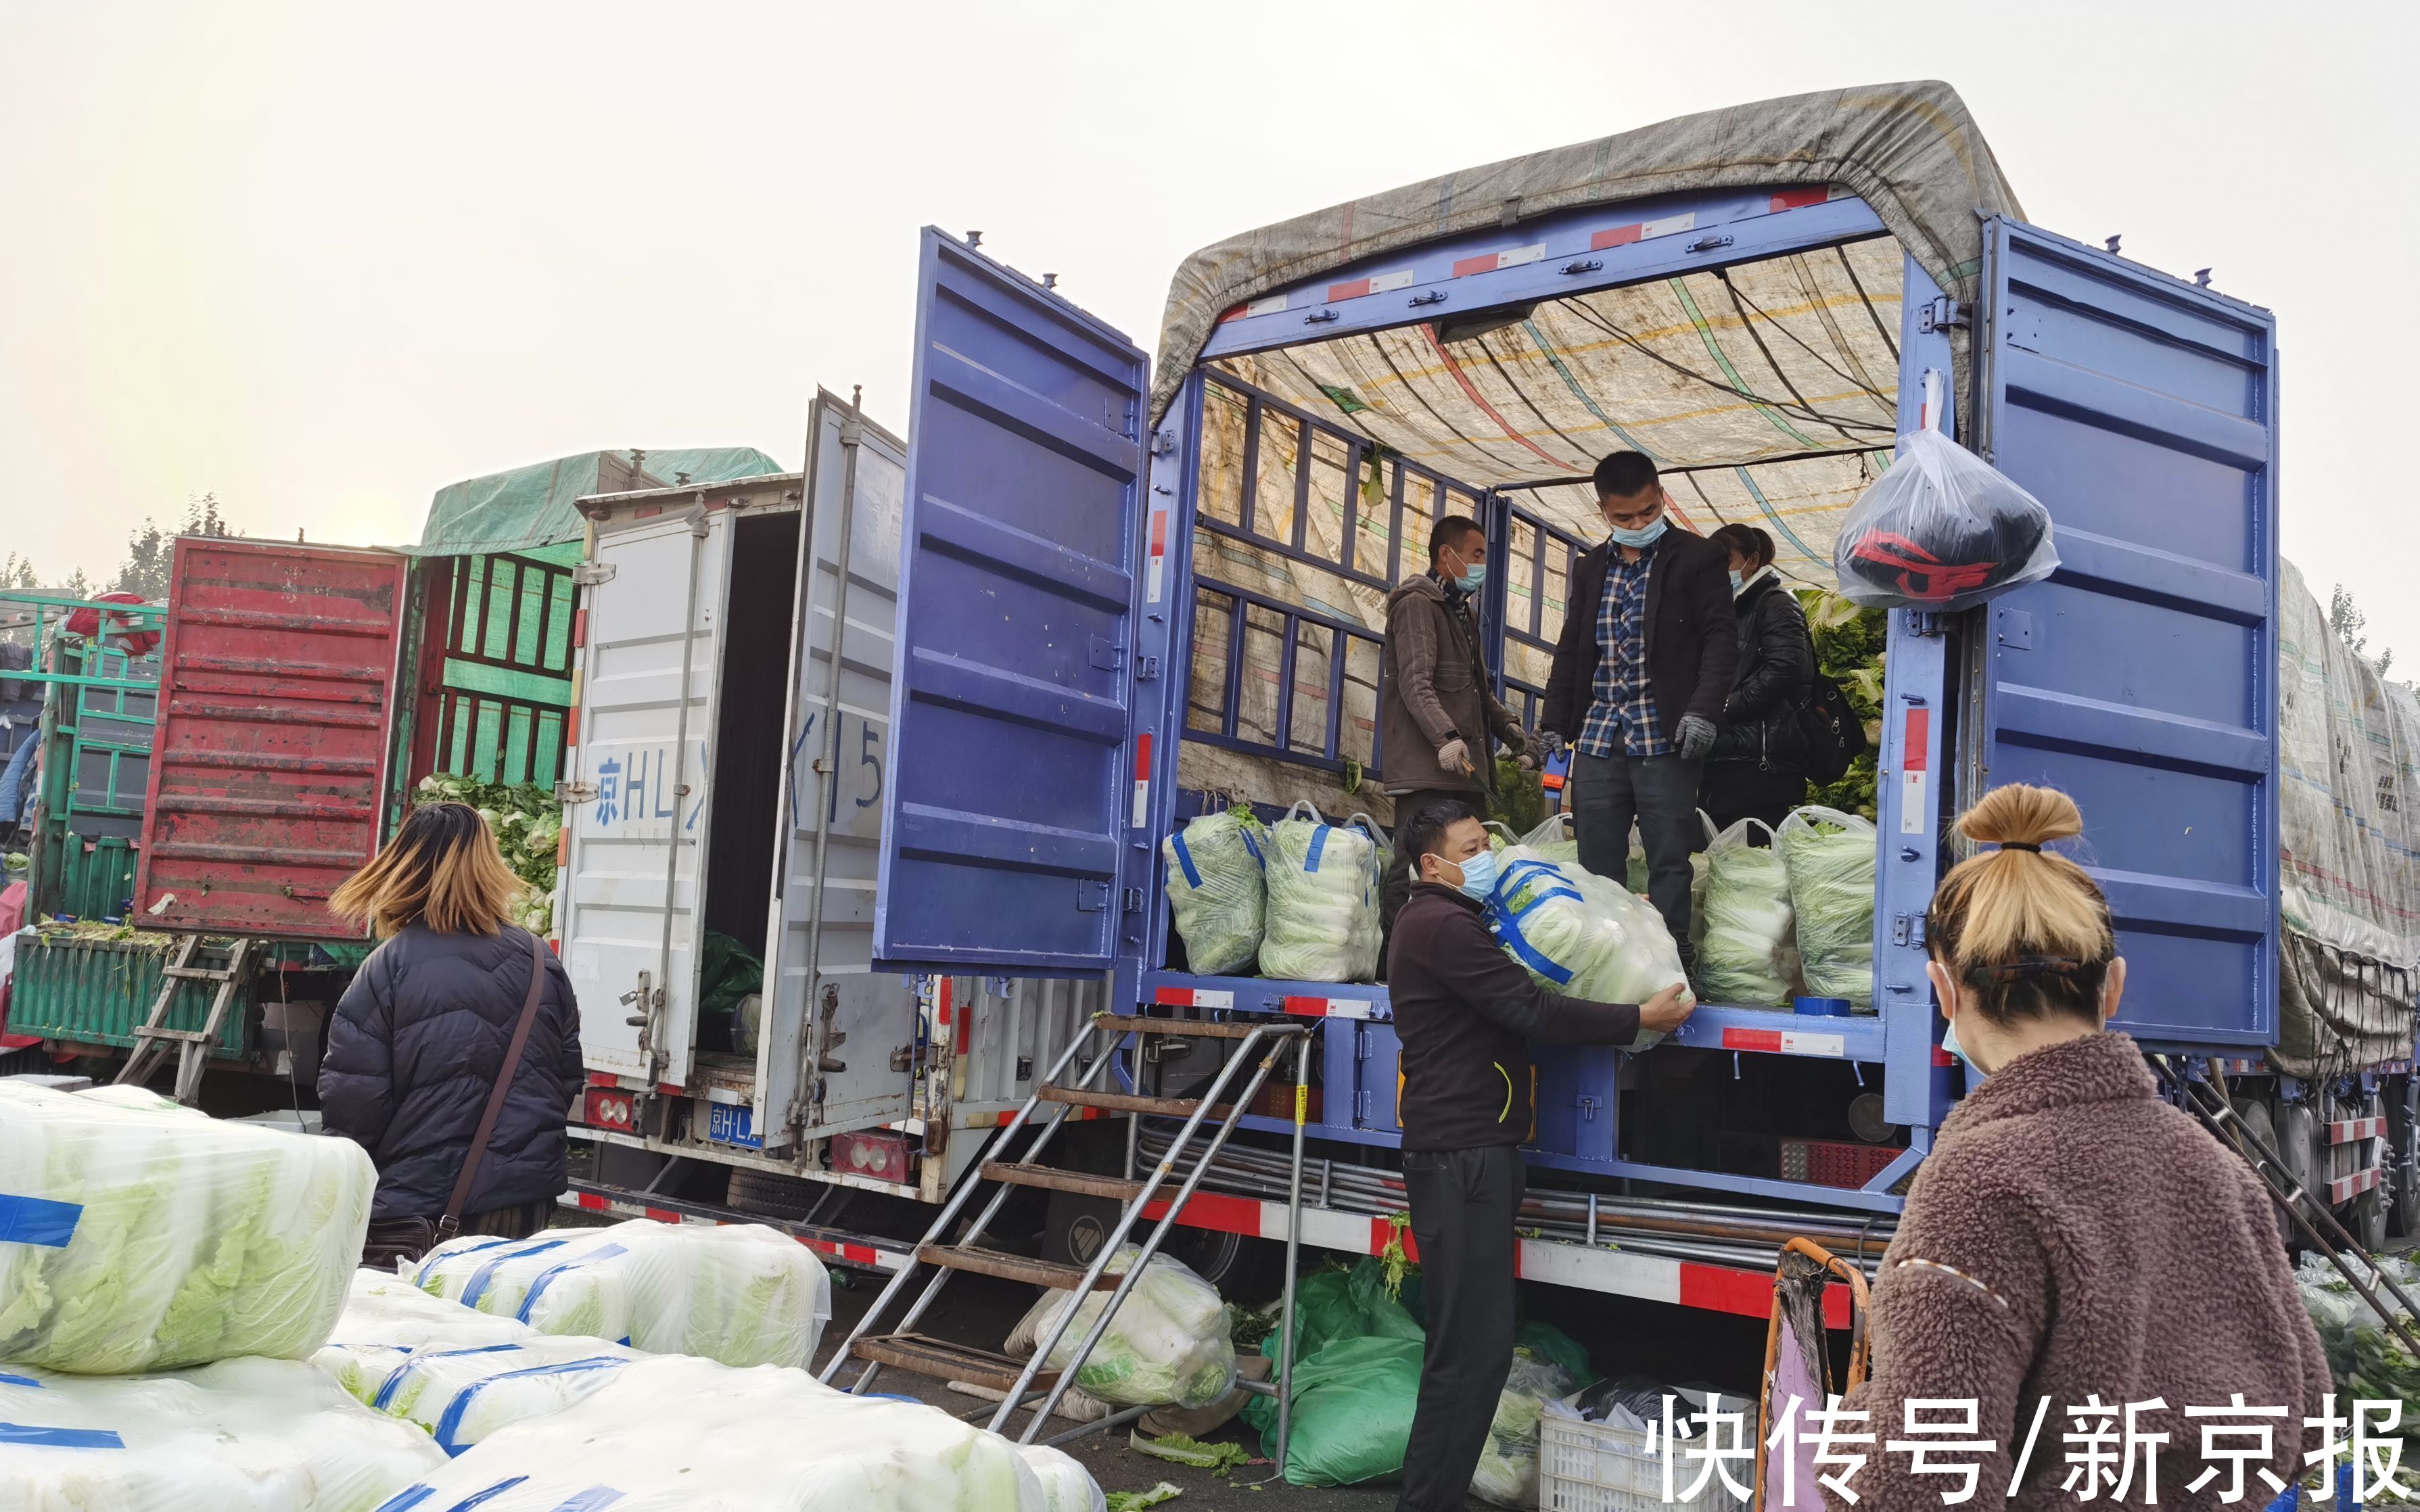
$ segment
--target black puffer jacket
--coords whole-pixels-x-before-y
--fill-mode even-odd
[[[1812,693],[1816,665],[1811,635],[1801,606],[1776,577],[1768,574],[1748,584],[1734,602],[1740,643],[1738,673],[1725,703],[1717,739],[1703,779],[1709,811],[1723,812],[1758,807],[1788,794],[1788,802],[1803,794],[1810,755],[1797,715]]]
[[[380,1173],[373,1218],[438,1217],[443,1212],[518,1021],[530,979],[530,935],[508,925],[496,934],[446,933],[413,925],[383,943],[365,963],[332,1016],[318,1083],[325,1130],[361,1143]],[[551,950],[543,950],[547,977],[537,1016],[465,1209],[466,1216],[552,1199],[566,1189],[567,1104],[582,1081],[578,1006],[568,978]]]

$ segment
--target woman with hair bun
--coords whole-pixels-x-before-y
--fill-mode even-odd
[[[2273,1430],[2265,1470],[2288,1483],[2303,1472],[2304,1418],[2319,1414],[2331,1381],[2319,1340],[2300,1303],[2263,1185],[2238,1157],[2161,1096],[2138,1047],[2107,1026],[2128,980],[2102,893],[2083,868],[2043,847],[2083,833],[2075,803],[2054,790],[2012,784],[1991,792],[1958,825],[1983,850],[1950,872],[1927,913],[1928,976],[1947,1025],[1943,1045],[1986,1077],[1950,1112],[1916,1180],[1872,1293],[1873,1373],[1844,1405],[1870,1415],[1852,1429],[1876,1435],[1854,1481],[1861,1512],[1937,1505],[1962,1486],[1964,1473],[1916,1472],[1916,1457],[1882,1445],[1920,1436],[1926,1424],[1955,1424],[1942,1440],[1990,1440],[1990,1453],[1931,1451],[1931,1463],[1980,1467],[1967,1509],[2046,1507],[2071,1501],[2068,1435],[2086,1427],[2069,1414],[2096,1396],[2139,1436],[2160,1436],[2149,1484],[2139,1447],[2124,1496],[2104,1481],[2102,1494],[2130,1504],[2215,1508],[2229,1485],[2230,1467],[2203,1458],[2205,1425],[2265,1425]],[[2265,1505],[2277,1492],[2251,1462],[2235,1504]],[[2231,1420],[2186,1414],[2240,1401],[2247,1408]],[[2029,1437],[2034,1441],[2023,1482],[2011,1488],[2012,1468]],[[1977,1404],[1974,1418],[1932,1401]]]

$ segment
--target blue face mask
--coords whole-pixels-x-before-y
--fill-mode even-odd
[[[1456,585],[1465,593],[1476,593],[1485,582],[1485,563],[1481,562],[1469,564],[1456,580]]]
[[[1972,1063],[1957,1040],[1954,1019],[1946,1020],[1941,1045],[1944,1051],[1971,1067]]]
[[[1633,530],[1610,528],[1611,539],[1620,546],[1636,549],[1641,549],[1652,545],[1666,532],[1668,521],[1660,515],[1653,522],[1643,528]]]
[[[1736,597],[1743,592],[1745,585],[1745,580],[1742,574],[1734,570],[1729,573],[1730,583],[1732,594]]]
[[[1483,902],[1491,896],[1497,880],[1497,856],[1491,847],[1459,862],[1462,878],[1456,888],[1469,898]]]

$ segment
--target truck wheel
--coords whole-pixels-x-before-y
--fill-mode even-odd
[[[2326,1208],[2327,1157],[2319,1113],[2309,1103],[2286,1103],[2275,1110],[2278,1153],[2295,1183],[2303,1189],[2311,1204]]]
[[[804,1220],[818,1200],[830,1192],[825,1184],[778,1173],[735,1167],[730,1170],[726,1204],[738,1211],[793,1222]]]
[[[2409,1238],[2420,1233],[2420,1170],[2415,1170],[2415,1124],[2411,1103],[2413,1083],[2408,1078],[2396,1081],[2384,1096],[2390,1180],[2395,1183],[2387,1203],[2389,1233]]]
[[[2348,1207],[2340,1219],[2364,1250],[2375,1255],[2383,1250],[2387,1238],[2388,1204],[2384,1188],[2374,1187],[2356,1197]]]
[[[2271,1151],[2278,1151],[2278,1134],[2269,1103],[2264,1100],[2241,1096],[2236,1103],[2244,1131],[2260,1145],[2265,1145]],[[2295,1234],[2294,1226],[2273,1202],[2272,1211],[2281,1240],[2290,1243]],[[2265,1188],[2269,1183],[2264,1176],[2262,1182]]]

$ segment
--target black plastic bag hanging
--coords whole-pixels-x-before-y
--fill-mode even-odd
[[[2059,564],[2049,512],[2032,494],[1933,427],[1941,407],[1927,404],[1928,424],[1906,438],[1900,455],[1884,476],[1867,487],[1850,510],[1834,548],[1839,593],[1856,605],[1956,612],[2051,575]]]

